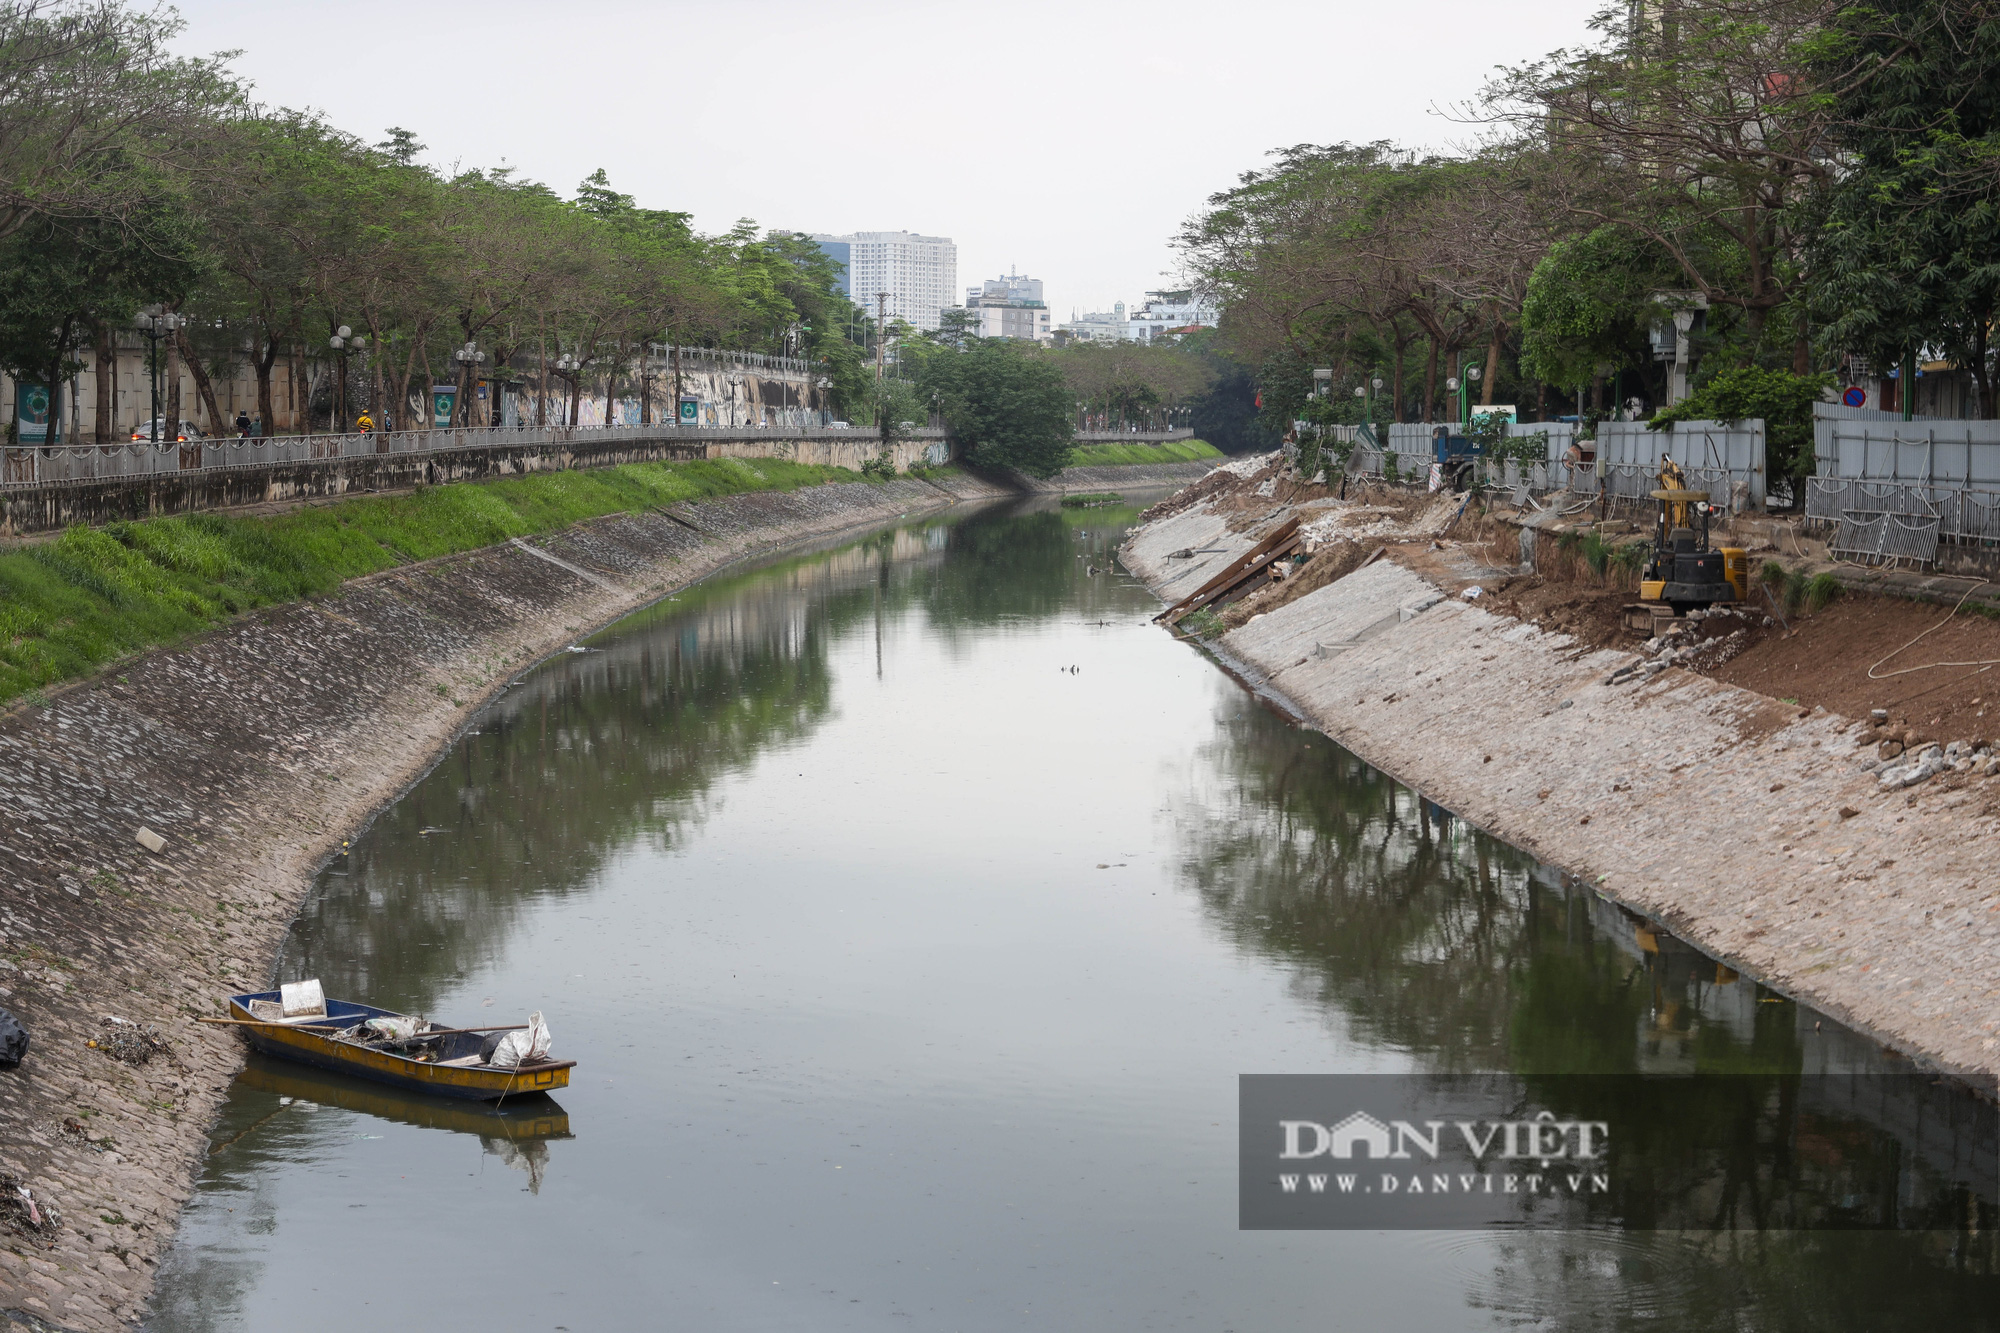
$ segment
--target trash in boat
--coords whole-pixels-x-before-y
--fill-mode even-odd
[[[509,1068],[546,1061],[551,1048],[551,1035],[539,1010],[530,1015],[526,1030],[503,1033],[485,1062],[496,1067]]]
[[[567,1087],[574,1061],[551,1060],[548,1028],[539,1011],[522,1026],[459,1028],[369,1005],[326,999],[312,982],[321,1013],[309,1018],[265,1017],[273,1010],[284,1011],[279,991],[230,996],[228,1017],[197,1020],[233,1026],[260,1052],[399,1086],[459,1098],[488,1101]],[[504,1045],[506,1057],[496,1058]]]
[[[430,1026],[419,1019],[407,1016],[371,1018],[363,1025],[371,1035],[399,1041],[407,1041]]]
[[[29,1046],[29,1035],[24,1026],[8,1010],[0,1009],[0,1068],[10,1069],[18,1066],[25,1057]]]

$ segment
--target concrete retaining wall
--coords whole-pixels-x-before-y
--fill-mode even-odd
[[[1990,1088],[2000,1063],[2000,883],[1990,865],[2000,822],[1975,789],[1888,791],[1859,766],[1861,726],[1847,717],[1797,707],[1674,667],[1615,687],[1605,681],[1632,653],[1582,650],[1573,639],[1487,612],[1390,560],[1382,560],[1246,623],[1220,645],[1347,749],[1481,827],[1576,875],[1742,970],[1901,1049]],[[1125,565],[1168,599],[1197,586],[1252,543],[1199,506],[1142,528],[1121,552]],[[1185,548],[1221,548],[1189,561],[1168,558]]]

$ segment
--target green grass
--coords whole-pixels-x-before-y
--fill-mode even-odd
[[[1155,464],[1221,458],[1221,452],[1204,441],[1193,439],[1157,444],[1131,443],[1090,443],[1074,445],[1070,466],[1089,466]]]
[[[248,610],[329,592],[347,580],[404,564],[559,530],[582,520],[716,496],[860,480],[850,471],[771,459],[727,459],[684,463],[649,463],[426,488],[397,497],[360,497],[264,519],[207,514],[71,528],[55,540],[0,554],[0,703],[39,693],[41,687],[87,674],[122,657],[187,638]]]

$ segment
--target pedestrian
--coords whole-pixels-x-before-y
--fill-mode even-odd
[[[252,423],[246,410],[240,410],[234,422],[240,438],[249,438],[252,430]]]
[[[357,429],[364,434],[372,432],[374,425],[372,418],[365,410],[357,419]]]

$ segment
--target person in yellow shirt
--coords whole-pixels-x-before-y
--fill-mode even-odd
[[[374,425],[372,418],[365,410],[357,419],[357,428],[362,433],[368,433],[372,432]]]

